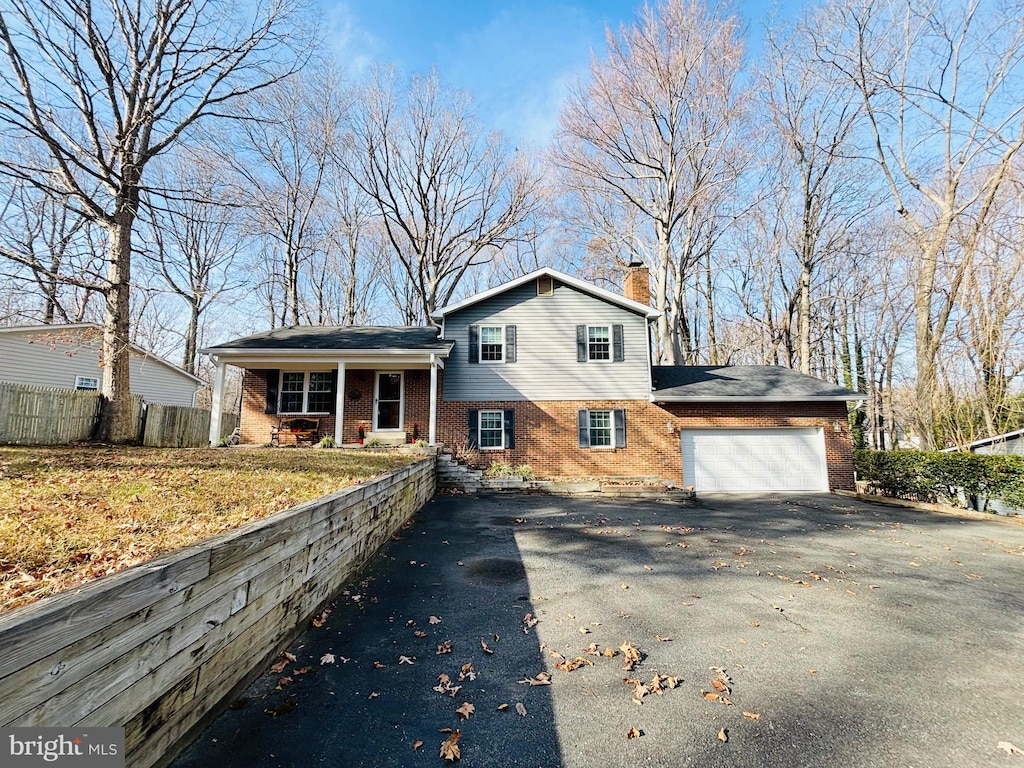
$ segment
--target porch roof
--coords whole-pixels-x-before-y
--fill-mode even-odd
[[[236,339],[203,349],[202,353],[218,356],[223,354],[228,356],[275,353],[283,353],[288,356],[295,353],[321,353],[325,356],[340,353],[425,354],[447,357],[454,345],[439,338],[439,329],[432,327],[410,326],[292,326],[267,331]]]

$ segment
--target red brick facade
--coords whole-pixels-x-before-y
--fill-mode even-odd
[[[478,450],[475,464],[484,467],[497,460],[530,465],[539,478],[651,476],[683,485],[690,484],[682,475],[680,430],[704,428],[818,427],[823,429],[830,488],[853,489],[854,483],[851,445],[845,403],[834,403],[656,404],[643,401],[501,401],[445,402],[439,397],[437,417],[437,441],[454,448],[463,448],[467,439],[467,414],[470,409],[512,409],[515,413],[515,448],[506,450]],[[626,413],[626,448],[579,448],[576,413],[580,409],[624,409]],[[269,442],[271,427],[280,417],[266,414],[266,370],[245,371],[241,427],[242,443],[259,444]],[[358,426],[371,430],[375,371],[371,370],[347,370],[345,380],[344,443],[356,443]],[[405,370],[404,428],[408,439],[412,439],[413,425],[418,425],[418,438],[427,439],[429,427],[429,370]],[[320,434],[334,435],[334,415],[311,416],[320,419]],[[443,386],[443,375],[439,375],[439,393]]]

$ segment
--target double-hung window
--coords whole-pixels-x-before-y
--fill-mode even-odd
[[[583,363],[590,362],[610,362],[617,363],[625,361],[624,326],[619,324],[610,325],[576,325],[576,336],[577,362]]]
[[[579,446],[583,448],[626,448],[625,409],[593,409],[593,410],[578,410],[578,426]]]
[[[595,361],[604,361],[611,360],[611,335],[609,326],[588,326],[587,331],[588,335],[587,354],[588,360]]]
[[[294,371],[284,371],[281,375],[280,400],[279,413],[326,413],[330,412],[334,396],[332,371],[314,371],[310,372]]]
[[[504,448],[504,414],[502,410],[480,410],[479,415],[479,448],[484,449],[499,449]]]
[[[479,358],[481,362],[492,362],[499,363],[504,361],[504,351],[505,347],[504,326],[480,326],[480,351]]]
[[[76,376],[75,389],[79,391],[99,391],[99,379],[95,377]]]

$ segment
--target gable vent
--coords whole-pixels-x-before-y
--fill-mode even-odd
[[[553,295],[553,280],[551,276],[539,276],[536,280],[537,296],[549,296]]]

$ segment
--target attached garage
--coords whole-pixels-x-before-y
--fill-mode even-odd
[[[734,492],[794,492],[798,491],[827,492],[829,487],[824,436],[822,428],[802,428],[754,429],[682,429],[683,480],[701,493]]]

